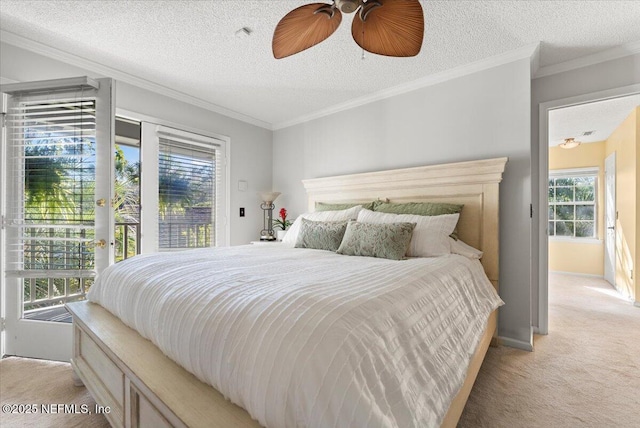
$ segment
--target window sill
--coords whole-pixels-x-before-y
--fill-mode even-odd
[[[603,244],[603,240],[596,238],[581,238],[565,237],[549,236],[549,242],[562,242],[578,244],[596,244],[601,245]]]

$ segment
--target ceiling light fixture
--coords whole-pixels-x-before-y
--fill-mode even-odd
[[[565,138],[563,143],[559,144],[559,147],[565,149],[572,149],[578,147],[581,143],[580,141],[576,141],[575,138]]]
[[[362,49],[375,54],[394,57],[408,57],[415,56],[420,52],[424,34],[424,15],[419,0],[334,0],[331,4],[321,3],[308,4],[292,10],[280,20],[275,29],[272,44],[274,58],[279,59],[296,54],[320,43],[333,34],[341,23],[343,13],[356,13],[353,19],[351,32],[354,40]]]

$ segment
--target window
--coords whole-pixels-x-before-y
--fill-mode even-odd
[[[141,252],[168,251],[184,249],[228,245],[227,202],[226,140],[222,137],[216,138],[142,121],[141,166],[141,221],[143,225],[141,240]]]
[[[596,216],[597,210],[596,199],[598,168],[593,168],[556,171],[550,171],[548,194],[549,202],[549,236],[580,238],[596,238]]]
[[[215,204],[215,173],[216,167],[215,148],[181,143],[172,139],[166,139],[161,137],[159,151],[159,167],[158,186],[159,208],[159,249],[210,247],[215,240],[213,208]]]

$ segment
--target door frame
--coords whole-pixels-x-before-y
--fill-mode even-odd
[[[167,127],[219,140],[224,147],[224,166],[225,172],[223,189],[224,195],[224,205],[223,216],[224,226],[223,230],[224,234],[222,238],[219,246],[229,246],[231,234],[231,194],[230,190],[231,176],[230,168],[231,164],[231,137],[178,123],[133,111],[121,108],[116,108],[115,117],[119,117],[136,121],[142,124],[145,123]],[[141,252],[147,252],[152,248],[149,241],[143,235],[141,245]],[[143,162],[143,156],[148,157],[149,153],[144,154],[141,140],[141,162]],[[144,207],[141,211],[141,223],[145,223],[145,218],[143,217]],[[151,211],[148,206],[147,215]],[[155,216],[156,212],[151,215]]]
[[[543,190],[547,188],[549,175],[549,145],[548,141],[549,123],[548,117],[549,111],[557,109],[632,95],[640,94],[640,83],[627,86],[566,98],[549,101],[539,104],[539,120],[538,157],[539,165],[538,221],[539,245],[537,259],[533,261],[538,267],[538,288],[537,299],[538,325],[534,327],[534,334],[548,334],[548,221],[547,217],[548,209],[548,192]]]

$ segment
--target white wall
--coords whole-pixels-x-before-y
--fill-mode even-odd
[[[262,228],[262,213],[257,192],[261,190],[270,190],[272,181],[272,132],[268,130],[143,89],[121,82],[116,82],[116,107],[188,127],[230,137],[231,141],[229,149],[231,157],[230,204],[230,216],[231,224],[230,239],[231,245],[244,244],[257,238]],[[111,77],[96,74],[2,42],[0,46],[0,77],[14,81],[27,81],[51,79],[86,75],[94,77]],[[247,180],[249,187],[246,192],[238,192],[238,180]],[[246,217],[240,218],[238,213],[240,207],[246,207]]]
[[[284,193],[277,202],[296,215],[306,210],[306,196],[300,180],[309,178],[504,156],[509,157],[501,189],[501,228],[500,293],[506,304],[500,311],[499,334],[524,345],[530,344],[530,229],[529,206],[531,201],[530,164],[530,60],[523,59],[511,63],[352,109],[274,132],[273,149],[273,189]]]
[[[539,191],[539,104],[551,101],[574,97],[628,86],[640,83],[640,54],[629,56],[573,70],[532,80],[531,139],[532,163],[532,195],[538,195]],[[539,275],[537,264],[532,270],[532,325],[538,326],[538,313]],[[532,254],[537,255],[540,247],[539,230],[539,214],[546,215],[546,213],[539,213],[537,196],[534,200],[534,218],[532,224]]]

